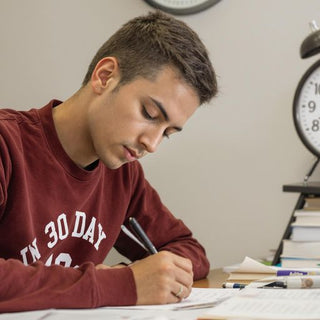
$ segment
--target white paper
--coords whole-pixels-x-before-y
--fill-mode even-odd
[[[220,304],[216,307],[206,311],[201,319],[213,319],[219,317],[231,318],[264,319],[320,319],[320,289],[253,289],[247,288],[241,291],[238,296],[231,298]]]
[[[169,304],[161,305],[144,305],[121,307],[108,307],[104,309],[127,309],[138,310],[136,309],[145,310],[175,310],[182,309],[188,307],[195,307],[199,306],[200,307],[204,304],[218,303],[234,296],[239,292],[239,289],[230,289],[200,288],[193,288],[191,293],[189,297],[185,299],[178,303]]]
[[[207,309],[201,305],[204,303],[218,303],[236,295],[240,291],[237,289],[225,289],[203,288],[193,288],[190,296],[179,303],[163,305],[130,306],[126,307],[106,307],[94,309],[68,309],[62,310],[52,309],[40,311],[15,313],[0,315],[0,320],[30,320],[71,320],[69,319],[86,320],[88,319],[93,320],[107,319],[118,320],[173,320],[177,319],[190,320],[194,320]],[[191,306],[195,308],[186,308]]]

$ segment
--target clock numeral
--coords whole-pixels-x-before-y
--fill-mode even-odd
[[[312,124],[311,130],[315,132],[319,131],[319,120],[314,120],[313,119]]]
[[[308,102],[309,113],[310,112],[314,112],[316,108],[316,105],[315,101],[311,100]]]
[[[318,94],[320,94],[320,84],[318,83],[314,83],[315,91],[316,96]]]

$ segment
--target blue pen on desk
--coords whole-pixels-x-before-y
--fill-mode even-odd
[[[244,284],[237,283],[225,282],[227,283],[223,283],[222,287],[225,288],[243,289],[247,286]]]
[[[158,253],[158,252],[155,247],[150,240],[140,225],[135,218],[131,217],[129,219],[129,223],[132,228],[138,237],[145,246],[150,254],[154,254]]]

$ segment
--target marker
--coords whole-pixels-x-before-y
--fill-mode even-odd
[[[228,283],[223,283],[222,287],[225,288],[229,288],[242,289],[246,287],[246,285],[244,284],[236,283],[226,282]]]
[[[320,276],[318,275],[314,276],[305,276],[297,277],[293,276],[289,277],[285,280],[287,289],[288,288],[320,288]]]
[[[314,276],[289,276],[283,281],[278,281],[272,282],[262,287],[265,288],[280,288],[297,289],[318,288],[320,288],[320,276],[318,275]]]
[[[158,253],[158,252],[155,247],[150,240],[140,225],[135,218],[131,217],[129,219],[129,223],[132,228],[138,237],[147,249],[147,250],[150,254],[154,254]]]
[[[320,275],[320,271],[311,271],[293,270],[277,270],[276,276],[294,276],[311,275]]]

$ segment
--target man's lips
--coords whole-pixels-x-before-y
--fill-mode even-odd
[[[127,159],[129,162],[134,161],[138,159],[138,157],[135,151],[128,148],[129,147],[124,146],[126,160]]]

